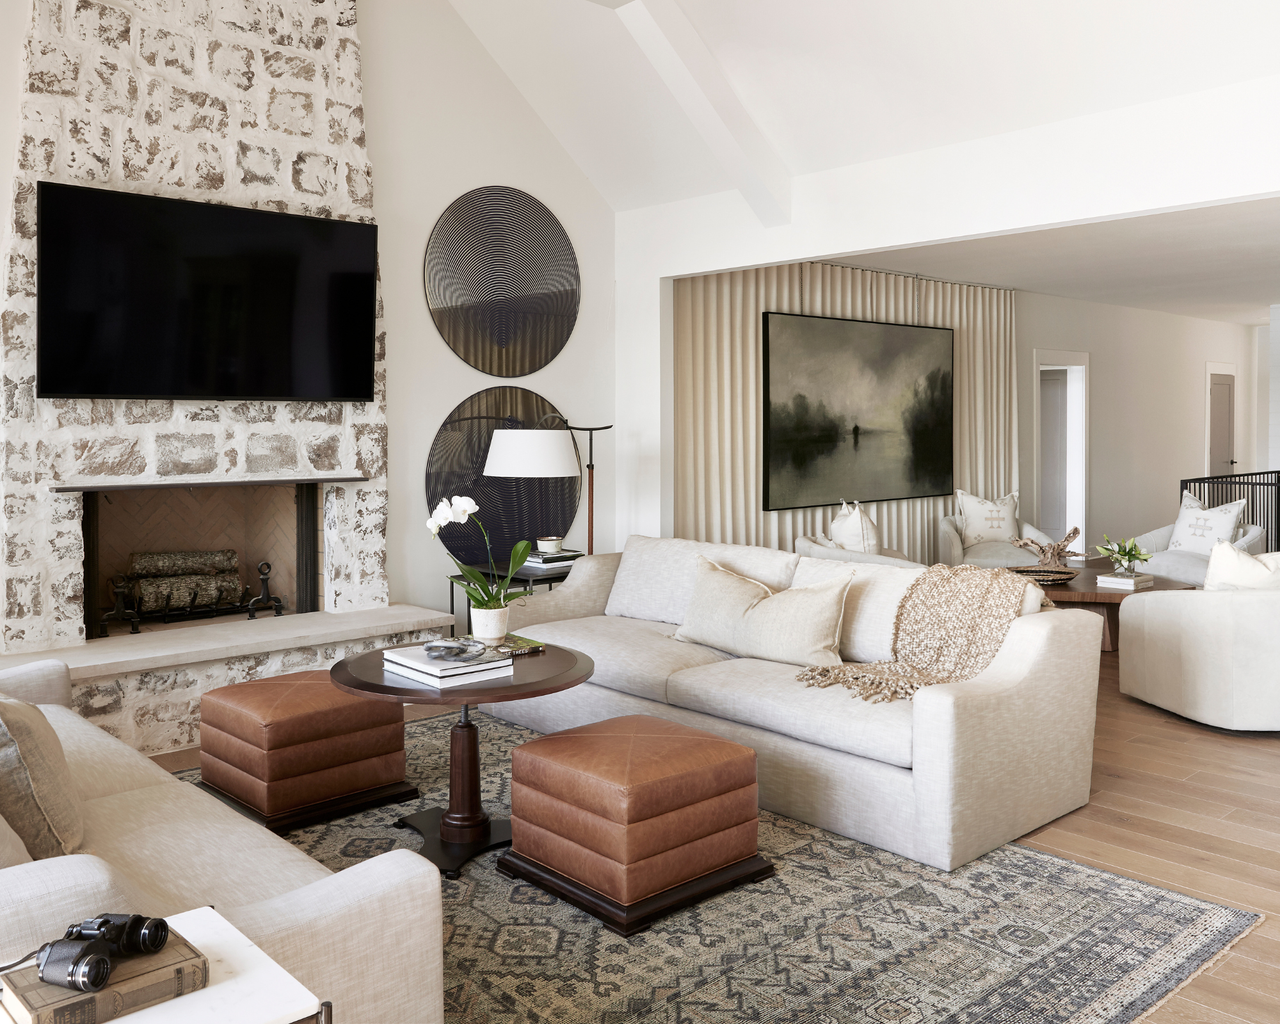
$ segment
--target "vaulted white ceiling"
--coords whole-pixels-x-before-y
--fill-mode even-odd
[[[769,200],[752,201],[747,191],[779,169],[783,178],[949,145],[1280,73],[1280,4],[1270,0],[1084,0],[1054,4],[1007,0],[602,0],[451,0],[452,5],[611,206],[620,212],[739,188],[767,224]],[[1250,214],[1196,211],[1157,225],[1096,225],[1016,236],[1020,241],[955,243],[917,255],[916,263],[950,267],[945,276],[1083,297],[1249,323],[1280,294],[1269,291],[1280,262],[1280,244]],[[1211,287],[1185,287],[1205,265],[1238,284],[1233,294]]]

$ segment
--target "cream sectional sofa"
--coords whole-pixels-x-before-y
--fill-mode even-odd
[[[777,590],[819,582],[836,573],[853,573],[841,630],[841,657],[850,662],[890,658],[896,606],[922,568],[815,559],[762,548],[632,536],[622,554],[581,557],[563,585],[512,608],[511,630],[583,651],[597,666],[591,681],[557,694],[483,707],[490,714],[546,733],[625,714],[648,714],[711,731],[757,750],[761,806],[949,871],[1089,801],[1102,619],[1084,610],[1037,613],[1041,593],[1033,586],[997,657],[983,673],[968,682],[923,688],[913,700],[874,704],[855,699],[843,687],[809,688],[796,681],[797,666],[744,658],[672,638],[690,601],[698,554]]]
[[[436,1024],[443,1021],[442,909],[439,870],[418,854],[404,849],[386,853],[335,874],[287,842],[179,779],[70,710],[71,684],[65,664],[47,660],[0,673],[0,694],[38,705],[58,736],[74,786],[85,835],[77,853],[32,861],[10,826],[0,818],[0,963],[6,963],[63,934],[67,926],[102,912],[137,912],[159,917],[210,904],[317,995],[334,1003],[334,1020],[358,1024]]]

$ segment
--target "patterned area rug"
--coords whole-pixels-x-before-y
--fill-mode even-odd
[[[974,1024],[980,1022],[1100,1024],[1133,1021],[1257,923],[1257,917],[1010,844],[950,874],[777,815],[761,812],[759,849],[777,864],[776,877],[716,896],[625,940],[605,930],[595,919],[522,882],[505,879],[493,869],[499,850],[470,861],[457,881],[444,880],[446,1018],[452,1024],[547,1022],[551,1024],[737,1024]],[[407,725],[408,776],[424,794],[420,805],[395,805],[289,833],[285,838],[335,871],[396,847],[416,848],[417,832],[390,827],[406,813],[447,802],[450,715]],[[478,713],[485,801],[490,813],[508,814],[510,750],[536,734]],[[195,782],[199,770],[178,774]]]

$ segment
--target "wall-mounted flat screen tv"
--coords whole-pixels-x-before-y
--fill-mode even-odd
[[[377,228],[372,225],[42,182],[37,189],[37,397],[45,398],[270,399],[364,401],[373,400]]]
[[[953,489],[953,331],[948,329],[767,312],[763,313],[764,425],[763,509],[774,510],[838,504],[841,500],[876,501],[951,494]]]

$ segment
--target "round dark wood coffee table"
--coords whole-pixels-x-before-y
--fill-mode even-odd
[[[412,827],[423,836],[422,855],[437,865],[446,878],[458,878],[461,865],[481,852],[512,842],[509,820],[491,820],[481,803],[478,740],[478,729],[468,716],[471,706],[524,699],[567,689],[587,680],[595,669],[591,659],[579,651],[548,644],[543,652],[516,656],[510,679],[492,679],[438,690],[384,670],[381,650],[337,662],[330,671],[332,682],[340,689],[369,698],[404,703],[458,706],[461,714],[450,735],[450,791],[448,808],[433,807],[398,820],[396,827]]]

